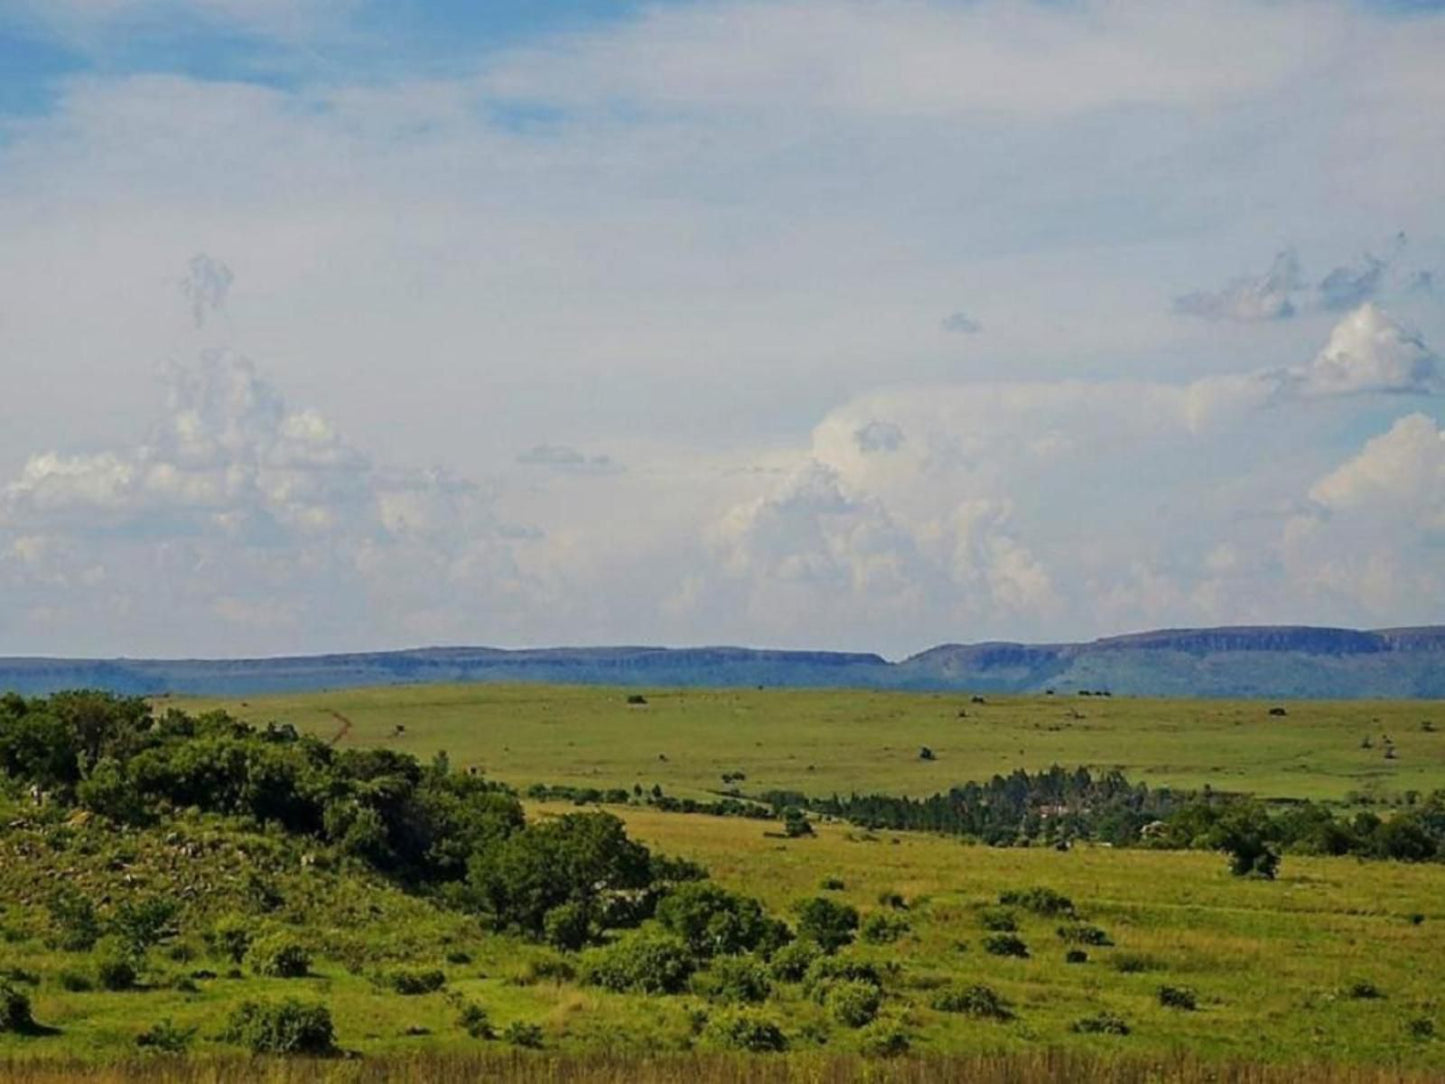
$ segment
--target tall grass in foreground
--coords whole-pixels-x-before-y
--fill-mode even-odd
[[[0,1063],[0,1079],[13,1084],[133,1084],[332,1084],[458,1084],[482,1081],[504,1081],[519,1084],[746,1084],[936,1084],[941,1081],[980,1084],[1293,1084],[1432,1084],[1445,1080],[1445,1074],[1362,1066],[1208,1063],[1183,1055],[1160,1058],[1121,1058],[1045,1049],[1039,1052],[968,1056],[905,1058],[877,1062],[846,1056],[753,1057],[730,1055],[667,1055],[650,1058],[605,1053],[557,1056],[516,1054],[428,1054],[348,1060],[200,1059],[145,1058],[110,1064],[14,1060]]]

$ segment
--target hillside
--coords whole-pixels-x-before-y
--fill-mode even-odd
[[[1445,626],[1368,631],[1290,626],[1152,630],[1083,643],[1027,644],[994,642],[940,645],[893,664],[872,653],[762,650],[732,647],[674,648],[638,646],[509,650],[480,647],[445,647],[386,652],[227,660],[0,658],[0,687],[32,695],[84,686],[129,694],[177,693],[222,696],[386,685],[474,682],[535,682],[680,687],[838,687],[1025,692],[1089,690],[1143,696],[1318,698],[1445,698]]]

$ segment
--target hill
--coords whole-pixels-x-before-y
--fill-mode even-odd
[[[998,642],[940,645],[896,663],[870,653],[765,650],[733,647],[672,648],[641,646],[507,650],[482,647],[444,647],[385,652],[229,660],[0,658],[0,687],[33,695],[86,686],[126,694],[178,693],[221,696],[387,685],[474,682],[529,682],[718,688],[755,686],[881,688],[1026,692],[1089,690],[1143,696],[1313,698],[1445,698],[1445,626],[1367,631],[1293,626],[1260,626],[1150,631],[1081,643],[1029,644]]]

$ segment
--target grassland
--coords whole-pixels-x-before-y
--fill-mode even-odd
[[[456,766],[477,766],[492,777],[520,787],[536,782],[602,787],[660,784],[669,793],[687,797],[719,789],[721,773],[743,771],[748,792],[787,788],[817,795],[869,791],[920,796],[1018,768],[1037,770],[1052,765],[1121,768],[1130,778],[1150,784],[1247,792],[1269,797],[1341,800],[1351,793],[1394,794],[1445,788],[1445,705],[1438,702],[1290,702],[1285,716],[1270,716],[1268,703],[1056,696],[994,698],[977,705],[968,696],[839,690],[647,691],[645,705],[628,705],[629,690],[590,687],[474,685],[384,688],[232,700],[178,701],[187,708],[221,707],[250,722],[281,721],[352,744],[391,747],[426,757],[445,749]],[[1381,739],[1390,736],[1397,756],[1386,760]],[[917,756],[925,744],[936,754],[931,762]]]

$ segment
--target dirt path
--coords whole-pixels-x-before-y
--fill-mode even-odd
[[[353,724],[351,720],[339,712],[332,709],[326,709],[329,714],[341,724],[340,728],[329,741],[330,746],[334,747],[350,734]]]

